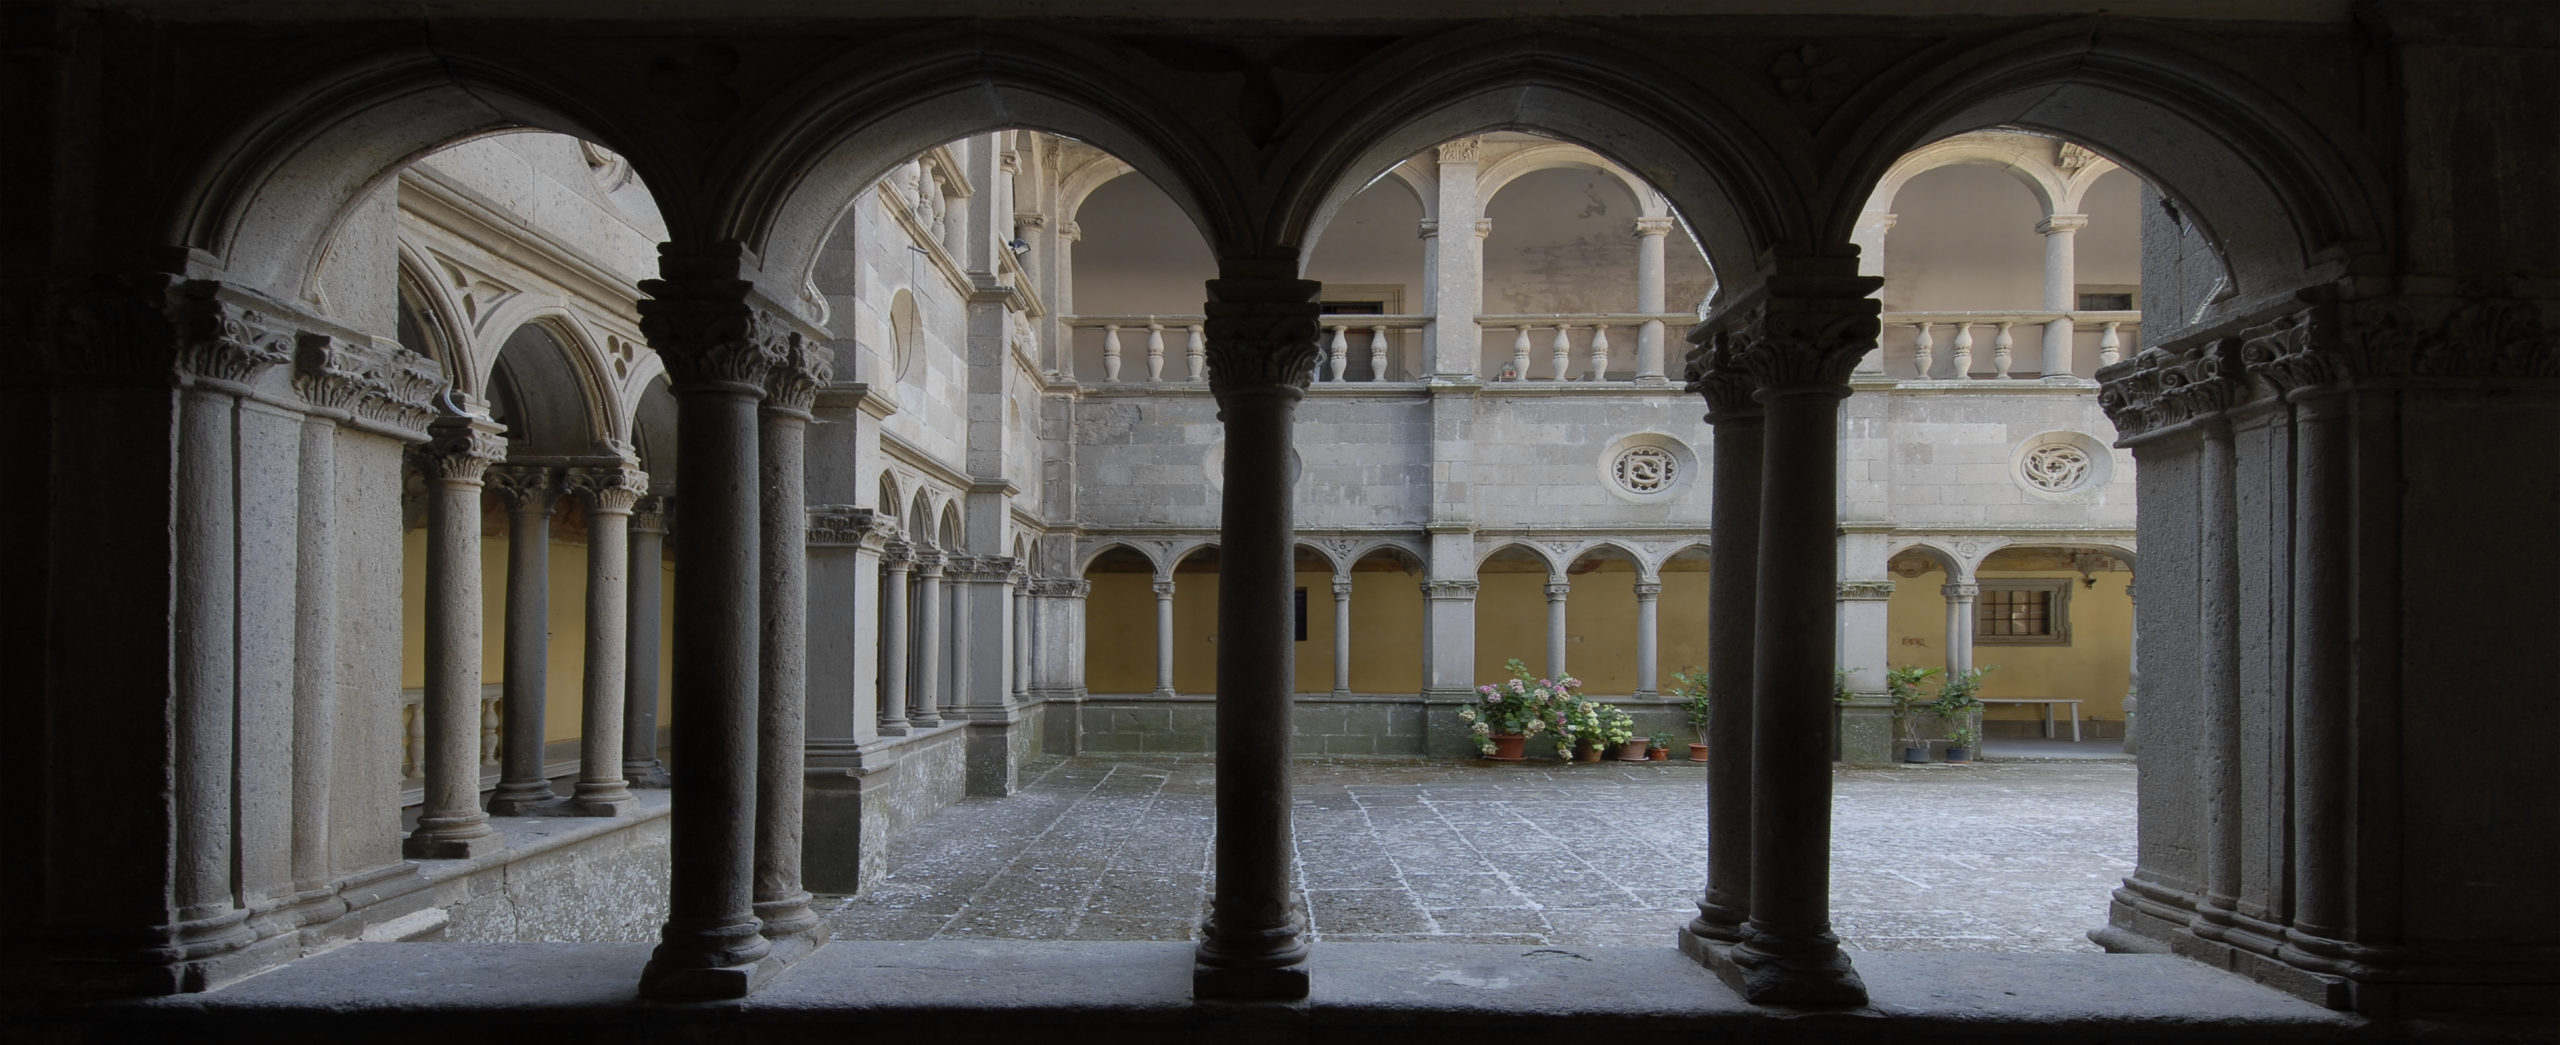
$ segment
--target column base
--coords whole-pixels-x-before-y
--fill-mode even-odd
[[[1855,1007],[1868,1005],[1868,992],[1847,956],[1837,949],[1836,939],[1826,935],[1805,943],[1801,955],[1774,954],[1758,945],[1763,934],[1755,933],[1742,943],[1728,947],[1708,947],[1709,967],[1729,987],[1753,1004],[1799,1007]]]
[[[1193,979],[1193,997],[1197,1000],[1224,1001],[1300,1001],[1309,997],[1310,983],[1308,971],[1303,961],[1287,965],[1260,967],[1215,966],[1195,961]]]
[[[626,787],[666,790],[671,786],[669,775],[661,763],[653,759],[646,762],[624,762]]]
[[[911,723],[902,720],[894,722],[882,722],[877,726],[878,735],[886,737],[891,736],[905,736],[911,734]]]
[[[786,968],[812,953],[828,941],[823,922],[808,906],[810,895],[804,892],[794,899],[756,904],[756,912],[761,924],[761,933],[769,943],[769,952],[758,964],[768,974]]]
[[[488,800],[487,811],[491,816],[519,817],[557,814],[560,798],[546,783],[538,788],[527,785],[510,785],[502,783]]]
[[[1176,690],[1169,687],[1161,687],[1152,691],[1151,696],[1160,699],[1176,699],[1179,695]]]
[[[485,823],[479,823],[477,833],[438,832],[423,826],[403,841],[403,857],[410,859],[477,859],[497,853],[505,848],[505,839],[487,827]]]
[[[749,995],[775,972],[759,963],[749,965],[699,968],[662,969],[654,963],[644,969],[638,989],[644,998],[661,1001],[711,1001],[740,999]]]
[[[626,787],[618,785],[589,792],[581,785],[580,792],[561,803],[560,814],[565,815],[593,817],[615,817],[629,815],[637,810],[638,800]]]
[[[1340,700],[1348,699],[1352,694],[1351,690],[1343,688],[1337,688],[1331,691],[1331,696],[1333,699]]]
[[[918,715],[910,718],[909,725],[913,730],[922,731],[938,728],[943,724],[943,720],[937,716]],[[888,732],[884,727],[883,733]]]
[[[728,1000],[746,997],[779,969],[764,962],[771,950],[755,922],[703,930],[679,929],[672,923],[662,930],[662,939],[643,971],[639,987],[642,996],[653,1000],[676,1001]]]

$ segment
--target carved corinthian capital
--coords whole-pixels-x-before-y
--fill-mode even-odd
[[[435,362],[397,345],[349,341],[322,334],[300,334],[295,353],[294,389],[309,403],[321,410],[362,418],[407,434],[413,441],[426,439],[425,428],[434,414],[434,398],[449,386]]]
[[[2198,419],[2217,415],[2249,398],[2251,388],[2242,359],[2242,338],[2208,338],[2174,349],[2165,347],[2146,350],[2135,358],[2101,372],[2100,405],[2125,439],[2133,438]]]
[[[295,335],[261,313],[214,297],[220,285],[209,281],[191,281],[180,286],[168,309],[177,337],[177,364],[182,375],[242,385],[266,369],[292,360]]]
[[[1685,356],[1684,389],[1702,396],[1708,405],[1710,422],[1759,415],[1760,408],[1754,397],[1759,382],[1741,364],[1736,347],[1741,339],[1726,333],[1702,330],[1707,344],[1690,352]]]
[[[1877,276],[1794,277],[1772,276],[1768,281],[1704,323],[1708,347],[1722,353],[1719,369],[1741,369],[1763,389],[1809,386],[1840,387],[1843,391],[1858,362],[1878,344],[1880,302],[1869,296],[1882,280]]]
[[[519,464],[496,464],[486,469],[485,480],[487,487],[504,501],[511,512],[525,512],[548,516],[556,506],[563,492],[557,471],[546,466]]]
[[[640,288],[651,296],[638,302],[643,332],[664,363],[676,390],[711,385],[743,386],[762,393],[770,371],[782,362],[802,339],[781,320],[752,306],[747,298],[751,283],[735,279],[693,277],[642,281]]]
[[[806,415],[810,411],[819,390],[832,380],[832,348],[794,334],[785,339],[780,356],[766,378],[766,409]]]
[[[1211,299],[1206,305],[1205,335],[1211,389],[1223,405],[1231,393],[1244,388],[1277,386],[1301,390],[1308,386],[1320,354],[1318,346],[1320,306],[1316,299],[1321,283],[1291,279],[1216,279],[1208,282]]]
[[[429,439],[416,455],[422,471],[430,480],[478,485],[489,467],[502,458],[506,445],[501,436],[505,429],[485,416],[472,413],[445,413],[428,425]]]
[[[367,378],[363,365],[350,344],[324,334],[305,333],[300,335],[295,352],[293,386],[298,394],[316,409],[352,416],[365,395]]]
[[[648,477],[632,459],[618,464],[569,467],[563,474],[562,485],[565,492],[579,496],[589,513],[618,514],[631,513],[648,491]]]

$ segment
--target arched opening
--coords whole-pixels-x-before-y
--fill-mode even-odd
[[[1524,663],[1533,675],[1552,677],[1559,666],[1551,663],[1550,601],[1560,602],[1567,589],[1549,557],[1519,544],[1507,544],[1484,556],[1476,566],[1475,679],[1491,681],[1510,677],[1505,662],[1516,659]]]
[[[1383,546],[1364,553],[1351,565],[1348,576],[1351,629],[1349,637],[1348,691],[1355,693],[1378,694],[1418,693],[1423,687],[1423,672],[1429,653],[1425,647],[1424,602],[1420,584],[1426,566],[1420,557],[1401,547]]]

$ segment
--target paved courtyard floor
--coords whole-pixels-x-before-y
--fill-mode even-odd
[[[1565,946],[1668,946],[1694,909],[1706,869],[1705,766],[1681,762],[1499,765],[1475,761],[1302,761],[1295,766],[1295,836],[1312,937],[1322,942],[1454,942]],[[1833,928],[1854,949],[1916,951],[2095,951],[2082,934],[2104,923],[2109,892],[2133,868],[2134,766],[2125,760],[1843,768],[1835,771]],[[869,893],[824,899],[836,939],[1191,940],[1204,909],[1212,837],[1213,764],[1205,760],[1045,759],[1025,769],[1023,790],[1013,797],[964,799],[891,843],[886,878]]]

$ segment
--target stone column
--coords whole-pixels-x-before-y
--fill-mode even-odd
[[[631,564],[627,536],[632,510],[647,490],[647,479],[623,446],[624,454],[616,465],[571,467],[563,477],[566,490],[580,497],[586,511],[588,542],[581,749],[581,770],[567,808],[591,816],[620,816],[636,810],[637,798],[630,792],[624,766],[627,750],[623,735],[629,692],[628,669],[630,573]]]
[[[2043,301],[2046,311],[2075,312],[2078,305],[2074,235],[2089,222],[2086,214],[2054,214],[2036,223],[2035,230],[2045,237]],[[2072,370],[2075,321],[2066,316],[2047,323],[2041,357],[2041,377],[2045,379],[2076,378]]]
[[[926,729],[941,725],[941,669],[944,658],[942,591],[946,556],[940,551],[928,548],[916,554],[916,570],[912,663],[913,689],[910,699],[909,720],[914,727]]]
[[[1838,618],[1836,602],[1840,401],[1849,394],[1848,376],[1876,342],[1876,278],[1855,276],[1853,258],[1828,257],[1814,263],[1838,272],[1778,276],[1734,305],[1718,336],[1739,339],[1740,362],[1758,382],[1764,429],[1753,706],[1754,841],[1750,921],[1722,974],[1747,999],[1759,1004],[1864,1005],[1867,991],[1828,926],[1832,748],[1836,725],[1831,697]]]
[[[556,471],[541,465],[500,464],[488,470],[487,485],[506,503],[509,521],[508,572],[504,615],[501,780],[487,803],[492,816],[530,816],[558,799],[548,783],[544,746],[546,729],[550,523],[561,494]]]
[[[884,578],[880,602],[880,730],[883,735],[906,735],[911,729],[908,694],[910,638],[908,624],[910,604],[910,577],[914,556],[913,547],[902,541],[891,541],[885,546],[882,563]]]
[[[1155,596],[1155,648],[1156,680],[1154,695],[1160,697],[1173,697],[1176,692],[1173,684],[1174,662],[1174,623],[1173,600],[1176,582],[1170,576],[1159,576],[1152,585]]]
[[[424,696],[421,709],[426,737],[424,797],[416,828],[403,844],[404,855],[414,859],[458,859],[484,856],[504,848],[504,839],[493,831],[479,801],[482,617],[480,562],[480,506],[484,474],[503,452],[502,428],[481,415],[449,412],[430,423],[430,441],[420,457],[429,488],[424,605]]]
[[[730,278],[739,260],[712,250],[693,254],[662,245],[661,267],[670,277],[640,285],[651,296],[639,302],[644,332],[666,365],[679,410],[677,472],[685,480],[675,528],[680,563],[674,601],[684,619],[675,632],[672,741],[679,773],[671,799],[669,916],[640,983],[642,996],[665,1000],[735,998],[752,990],[769,949],[752,907],[759,675],[758,410],[768,374],[802,338],[748,302],[748,283]]]
[[[1208,286],[1207,320],[1212,384],[1226,438],[1222,509],[1217,689],[1214,893],[1196,956],[1193,994],[1204,1000],[1294,1000],[1307,996],[1303,915],[1291,877],[1293,853],[1288,762],[1292,734],[1294,557],[1293,418],[1317,360],[1319,283],[1288,278],[1296,262],[1229,262]]]
[[[1350,600],[1354,585],[1347,574],[1333,581],[1335,627],[1333,641],[1333,693],[1338,699],[1350,696],[1351,633]]]
[[[1975,627],[1975,606],[1981,588],[1968,577],[1960,580],[1954,579],[1942,585],[1942,594],[1945,599],[1945,649],[1946,671],[1950,677],[1959,674],[1973,667],[1973,647]]]
[[[1753,687],[1756,634],[1759,515],[1763,446],[1762,412],[1753,395],[1758,383],[1738,362],[1735,344],[1713,342],[1689,354],[1685,373],[1688,388],[1700,393],[1708,404],[1706,419],[1711,425],[1708,669],[1713,699],[1708,730],[1709,876],[1698,903],[1699,917],[1688,924],[1680,940],[1683,952],[1714,965],[1711,951],[1740,942],[1751,910],[1753,850]]]
[[[623,712],[623,776],[631,787],[662,788],[669,786],[667,774],[657,755],[657,714],[660,692],[659,654],[662,619],[662,577],[668,498],[654,495],[636,502],[629,524],[629,591],[626,620],[626,683]]]
[[[1568,632],[1566,605],[1570,590],[1569,581],[1553,580],[1543,587],[1547,603],[1546,653],[1545,672],[1548,678],[1560,680],[1566,677],[1566,649]]]
[[[1638,217],[1634,226],[1637,243],[1636,312],[1657,315],[1666,311],[1665,288],[1665,249],[1667,233],[1676,225],[1672,217]],[[1637,346],[1636,379],[1639,383],[1665,383],[1665,328],[1661,320],[1647,319],[1640,327]],[[1648,691],[1652,688],[1651,676],[1647,675],[1640,689]]]
[[[2128,580],[2125,591],[2128,601],[2132,606],[2130,630],[2128,637],[2128,658],[2129,668],[2128,689],[2124,699],[2124,733],[2122,745],[2125,755],[2139,754],[2139,740],[2137,730],[2138,705],[2142,664],[2140,642],[2141,634],[2139,604],[2136,594],[2137,582]]]
[[[811,523],[805,485],[805,442],[816,392],[833,377],[829,347],[795,339],[769,373],[759,414],[760,578],[761,640],[756,744],[757,758],[753,909],[777,959],[787,961],[816,948],[825,939],[801,881],[807,700],[807,545]]]
[[[291,872],[298,900],[330,902],[331,910],[314,912],[308,921],[322,921],[345,909],[329,888],[334,864],[331,825],[340,675],[338,632],[340,567],[336,448],[340,421],[353,416],[367,389],[359,360],[326,335],[301,335],[296,351],[294,387],[312,408],[300,428],[294,662]]]
[[[1477,156],[1481,140],[1469,137],[1438,146],[1437,222],[1433,230],[1447,233],[1434,236],[1432,263],[1434,279],[1431,295],[1434,331],[1429,372],[1433,377],[1454,379],[1476,374],[1481,353],[1480,336],[1475,320],[1481,302],[1481,237],[1466,234],[1479,217]]]
[[[1634,695],[1641,697],[1658,697],[1658,599],[1663,587],[1658,581],[1638,581],[1633,588],[1637,603],[1637,665],[1637,679]]]
[[[2244,757],[2239,601],[2239,507],[2233,434],[2229,417],[2218,414],[2202,422],[2197,495],[2197,555],[2201,568],[2198,630],[2201,640],[2196,657],[2201,703],[2198,727],[2202,784],[2208,796],[2238,796],[2244,780]],[[2207,804],[2202,844],[2205,879],[2194,928],[2198,935],[2217,939],[2237,918],[2244,874],[2244,848],[2248,843],[2243,802],[2236,797]]]
[[[1032,687],[1033,620],[1031,586],[1034,582],[1026,569],[1017,569],[1009,577],[1012,623],[1010,635],[1011,665],[1010,692],[1017,707],[1025,702]]]

